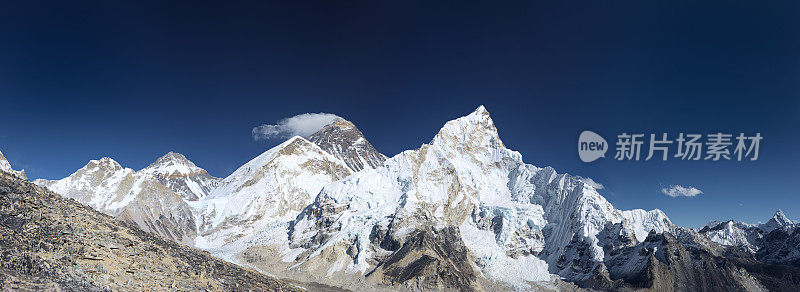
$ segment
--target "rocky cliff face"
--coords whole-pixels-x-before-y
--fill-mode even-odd
[[[388,158],[377,151],[354,124],[342,118],[337,117],[330,123],[315,133],[308,137],[308,140],[321,147],[322,149],[345,162],[353,171],[359,171],[365,168],[377,168]]]
[[[584,285],[593,288],[607,290],[634,289],[647,289],[655,291],[768,291],[766,287],[755,277],[733,261],[722,256],[724,249],[691,230],[678,228],[671,232],[657,234],[653,232],[641,243],[608,252],[606,259],[598,269],[593,278],[586,281]]]
[[[170,290],[201,291],[301,291],[285,282],[216,259],[203,252],[186,247],[150,234],[71,200],[6,174],[0,172],[0,256],[2,263],[0,267],[0,290],[91,291],[163,291]]]
[[[431,289],[454,289],[462,291],[469,291],[481,288],[478,279],[479,272],[473,264],[472,259],[458,232],[457,228],[450,227],[438,230],[433,229],[416,231],[401,246],[388,255],[382,258],[375,268],[368,272],[365,277],[374,278],[375,282],[382,283],[388,286],[399,286],[405,289]]]
[[[776,229],[765,235],[757,244],[759,248],[756,254],[756,258],[763,262],[767,263],[789,265],[800,268],[800,226],[795,225],[793,226]]]

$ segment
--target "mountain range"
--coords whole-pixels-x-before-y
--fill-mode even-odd
[[[488,111],[482,105],[468,115],[446,122],[430,142],[389,158],[377,151],[352,122],[338,117],[308,137],[293,137],[252,159],[225,178],[215,178],[182,155],[170,152],[139,172],[124,167],[108,157],[93,161],[62,180],[35,180],[36,184],[149,232],[186,245],[206,250],[216,257],[278,277],[357,290],[395,289],[400,290],[446,289],[467,291],[528,290],[627,289],[733,291],[800,290],[800,227],[780,213],[765,224],[755,225],[733,222],[713,222],[699,231],[674,225],[661,210],[618,210],[582,178],[525,163],[520,153],[506,148]],[[0,165],[5,172],[12,171],[4,157]]]
[[[202,251],[178,244],[96,211],[71,199],[66,198],[5,172],[0,172],[0,264],[0,289],[4,291],[304,291],[297,286],[215,258]]]
[[[710,222],[700,230],[700,234],[705,234],[709,239],[722,245],[735,248],[753,255],[760,261],[771,264],[778,264],[796,266],[800,266],[800,222],[795,222],[787,218],[779,209],[766,223],[756,224],[750,224],[731,220],[724,222],[714,221]]]
[[[204,170],[196,166],[182,155],[170,152],[157,160],[149,166],[138,171],[123,167],[112,159],[107,157],[97,160],[91,160],[82,168],[64,179],[54,181],[38,179],[34,183],[87,205],[101,212],[135,224],[144,230],[149,231],[180,243],[192,245],[197,233],[196,221],[189,203],[205,197],[216,187],[220,180],[211,176]]]

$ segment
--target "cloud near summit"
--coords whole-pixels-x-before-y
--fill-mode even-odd
[[[274,138],[288,138],[294,136],[299,136],[306,137],[318,131],[338,117],[336,115],[328,113],[305,113],[279,120],[274,124],[263,124],[252,129],[252,136],[256,141]]]

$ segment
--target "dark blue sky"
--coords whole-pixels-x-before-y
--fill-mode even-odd
[[[528,163],[593,178],[607,186],[603,193],[617,208],[662,208],[676,224],[698,226],[711,219],[766,220],[779,207],[792,219],[800,219],[798,133],[800,117],[800,3],[787,1],[753,2],[639,1],[537,2],[506,3],[336,1],[276,3],[250,2],[187,3],[130,1],[60,2],[19,1],[2,5],[0,23],[0,148],[17,168],[25,168],[31,178],[62,178],[92,159],[108,155],[128,167],[139,170],[170,150],[183,153],[214,176],[224,177],[245,162],[281,141],[254,141],[249,133],[253,127],[305,112],[332,112],[355,122],[379,150],[390,156],[429,141],[445,121],[464,115],[483,103],[491,113],[507,146],[521,152]],[[575,147],[578,134],[588,128],[612,140],[619,133],[761,132],[764,137],[758,162],[678,161],[619,162],[607,159],[589,164],[579,161]],[[670,198],[660,193],[661,187],[673,184],[695,186],[705,193],[693,198]]]

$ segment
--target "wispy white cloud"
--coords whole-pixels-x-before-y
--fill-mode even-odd
[[[580,177],[576,177],[585,184],[589,186],[593,187],[598,190],[604,189],[605,188],[604,185],[598,182],[597,182],[590,178],[584,177]]]
[[[301,136],[306,137],[318,131],[338,117],[336,115],[327,113],[305,113],[291,117],[282,119],[273,124],[263,124],[252,129],[252,135],[255,140],[262,140],[274,138],[286,138],[294,136]]]
[[[692,186],[686,187],[679,185],[671,185],[665,188],[662,188],[661,192],[664,194],[673,198],[680,197],[694,197],[703,193],[702,191]]]

